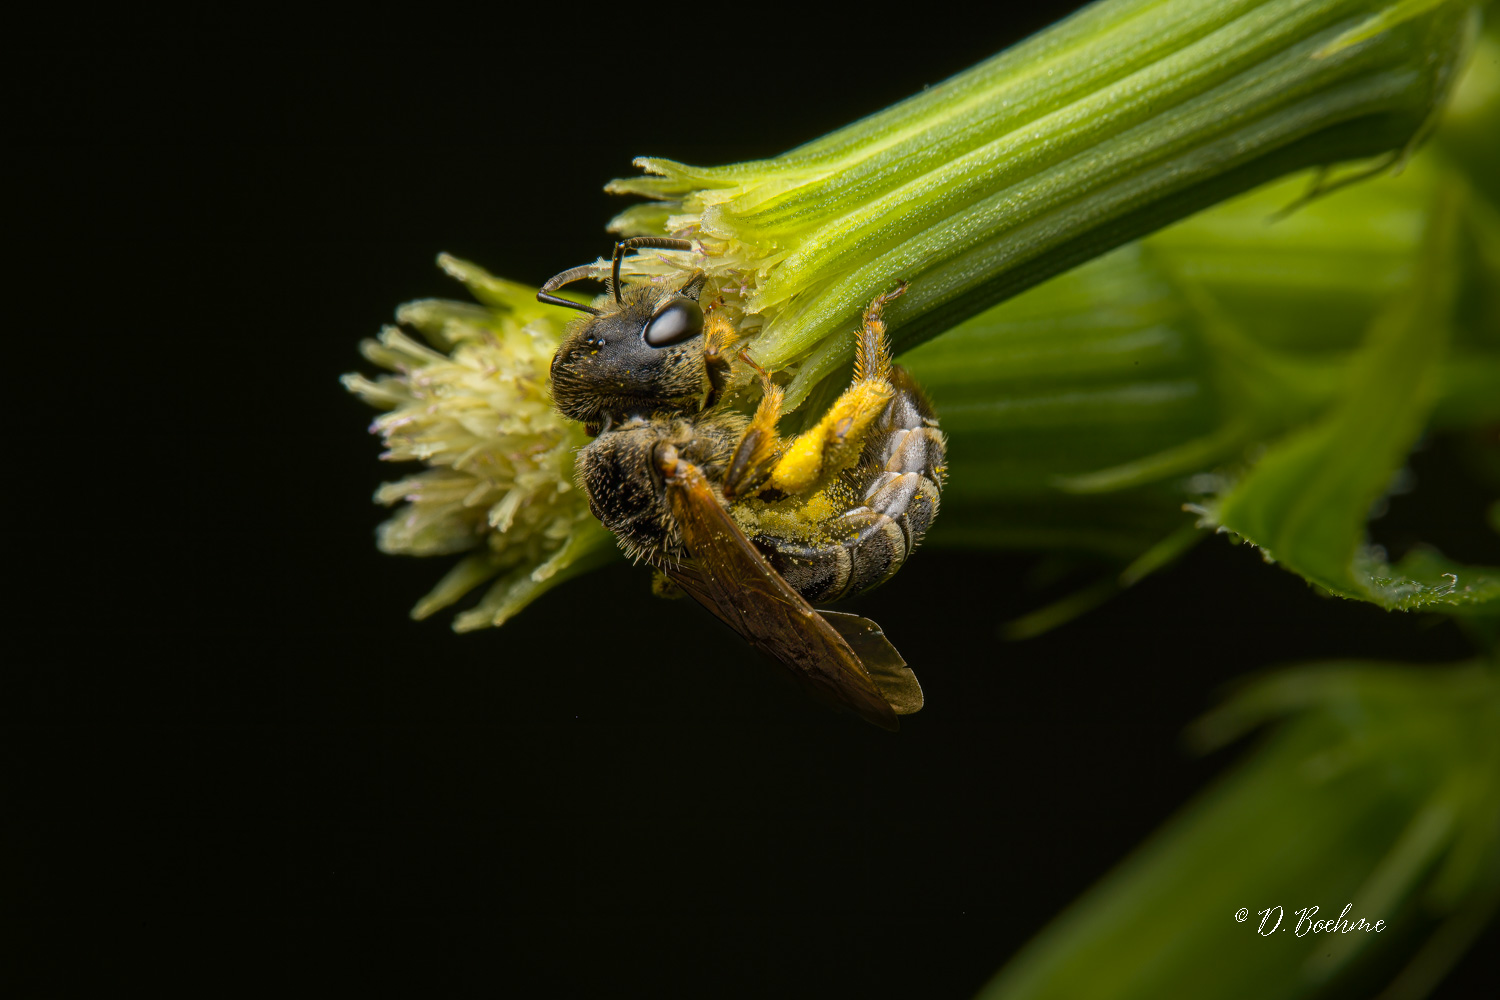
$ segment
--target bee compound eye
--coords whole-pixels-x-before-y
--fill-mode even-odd
[[[677,298],[660,310],[644,325],[643,337],[647,345],[657,349],[681,343],[701,333],[703,326],[703,314],[698,304],[690,299]]]

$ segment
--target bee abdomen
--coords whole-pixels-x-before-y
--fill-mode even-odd
[[[826,523],[823,542],[811,543],[766,534],[754,539],[775,569],[810,602],[834,601],[869,590],[890,578],[916,548],[936,517],[946,460],[945,443],[929,404],[903,370],[895,367],[892,380],[898,391],[882,414],[865,446],[854,484],[863,502]]]

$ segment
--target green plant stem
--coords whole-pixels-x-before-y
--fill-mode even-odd
[[[850,357],[848,330],[867,301],[904,278],[912,290],[888,311],[898,347],[911,347],[1047,277],[1219,200],[1297,168],[1399,150],[1414,138],[1444,95],[1472,30],[1468,3],[1433,3],[1358,33],[1389,4],[1357,0],[1111,0],[1092,7],[919,96],[778,158],[718,168],[697,168],[654,158],[637,162],[656,177],[616,181],[611,189],[665,200],[630,210],[615,221],[618,232],[672,232],[699,237],[711,275],[734,273],[745,289],[740,307],[762,325],[751,352],[772,370],[801,362],[787,398],[794,405]]]

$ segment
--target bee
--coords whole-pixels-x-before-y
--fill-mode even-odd
[[[637,236],[615,244],[608,296],[586,306],[554,294],[560,287],[591,275],[588,265],[554,276],[537,295],[540,301],[586,312],[570,329],[551,362],[552,399],[561,413],[584,424],[593,440],[576,454],[576,476],[595,516],[615,534],[626,554],[645,561],[755,646],[784,664],[811,695],[890,731],[924,703],[917,678],[877,625],[865,618],[811,606],[861,593],[889,580],[919,543],[936,516],[945,468],[945,441],[932,408],[915,382],[891,360],[882,310],[906,285],[874,298],[862,316],[852,383],[811,428],[788,440],[778,433],[784,391],[742,351],[734,352],[738,333],[724,313],[699,301],[706,279],[700,270],[675,289],[654,283],[621,285],[620,266],[624,252],[644,248],[692,250],[690,241]],[[740,364],[758,374],[762,394],[752,415],[725,400]]]

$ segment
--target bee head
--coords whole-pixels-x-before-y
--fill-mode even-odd
[[[655,246],[670,249],[690,249],[688,241],[638,238],[617,243],[614,261],[613,309],[587,307],[548,293],[564,284],[588,276],[588,267],[574,269],[552,278],[538,294],[538,300],[590,312],[570,330],[551,363],[552,396],[561,413],[596,430],[609,423],[619,423],[631,416],[665,412],[696,413],[702,402],[708,378],[701,344],[704,316],[696,299],[699,281],[677,291],[650,285],[621,288],[618,277],[621,252],[633,246]]]

